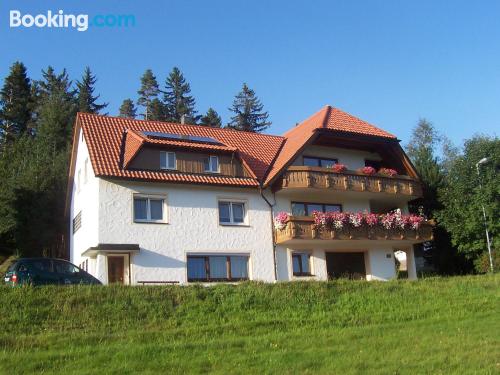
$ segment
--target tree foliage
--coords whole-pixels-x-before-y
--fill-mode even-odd
[[[239,130],[253,132],[261,132],[268,128],[271,124],[268,120],[269,116],[267,112],[263,111],[263,105],[256,95],[254,91],[248,87],[246,83],[244,83],[241,91],[236,95],[232,107],[228,109],[234,113],[227,127]]]
[[[23,63],[16,62],[11,66],[9,75],[5,79],[4,84],[0,92],[0,144],[9,143],[26,133],[32,125],[33,99],[31,82],[27,75],[27,70]]]
[[[165,84],[165,89],[163,99],[165,106],[166,113],[168,114],[168,121],[181,122],[184,115],[184,122],[190,124],[195,124],[199,118],[196,115],[197,111],[195,109],[195,101],[194,97],[190,95],[191,89],[189,84],[178,67],[174,67],[167,78]]]
[[[201,125],[220,128],[222,125],[222,119],[214,109],[210,107],[205,115],[201,117],[200,122]]]
[[[465,142],[463,153],[457,157],[453,163],[447,176],[445,186],[439,189],[439,198],[443,206],[437,215],[440,221],[450,233],[454,245],[469,259],[475,260],[481,256],[487,249],[482,209],[483,204],[486,212],[487,222],[493,249],[500,249],[500,139],[481,136],[477,136]],[[488,157],[488,162],[480,166],[478,175],[476,167],[476,163],[484,157]]]
[[[137,115],[135,105],[134,107],[134,103],[130,98],[126,98],[122,103],[119,109],[119,117],[130,118],[136,118]]]
[[[412,161],[421,179],[423,192],[423,197],[410,203],[410,210],[416,213],[423,212],[427,218],[436,220],[438,211],[443,208],[443,204],[438,198],[438,190],[445,187],[445,171],[442,165],[442,161],[436,156],[436,150],[443,140],[433,125],[425,119],[420,119],[413,131],[410,141],[406,148],[408,155]],[[441,274],[458,274],[470,271],[471,263],[466,261],[455,246],[451,244],[451,235],[438,219],[437,225],[434,230],[434,239],[431,246],[426,247],[433,264]],[[447,145],[451,148],[451,144]]]
[[[157,97],[160,91],[158,83],[154,74],[151,69],[147,69],[141,78],[141,86],[138,91],[139,97],[136,104],[143,106],[145,110],[143,116],[146,120],[149,119],[151,111],[151,104],[153,100]]]
[[[31,103],[29,116],[22,113],[27,109],[21,106],[11,112],[16,118],[29,117],[33,131],[26,131],[18,135],[14,141],[7,144],[0,154],[0,243],[0,252],[7,253],[19,252],[23,256],[51,255],[64,256],[63,234],[66,230],[64,210],[71,139],[75,115],[80,105],[83,92],[88,86],[84,82],[90,83],[90,88],[95,82],[95,78],[89,71],[90,81],[84,79],[74,87],[65,70],[58,73],[50,66],[42,74],[42,80],[31,82],[29,90],[25,86],[25,91],[29,92],[30,98],[24,101]],[[99,98],[90,89],[90,97],[95,99]],[[1,103],[0,110],[5,111],[7,103]],[[26,76],[25,82],[30,82]]]
[[[99,99],[99,95],[94,95],[95,87],[97,80],[96,76],[92,74],[92,73],[89,67],[86,67],[83,75],[80,81],[76,82],[77,91],[77,95],[78,111],[88,113],[99,113],[108,106],[108,103],[98,104],[97,102]]]

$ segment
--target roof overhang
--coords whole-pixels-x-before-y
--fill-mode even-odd
[[[91,247],[83,252],[81,256],[90,257],[94,257],[100,254],[112,255],[113,254],[134,253],[138,253],[140,250],[140,246],[137,244],[98,244],[97,246]]]

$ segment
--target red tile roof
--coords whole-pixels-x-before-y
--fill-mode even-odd
[[[289,163],[293,161],[298,153],[317,131],[325,130],[336,131],[344,133],[357,134],[365,136],[373,136],[396,140],[395,136],[364,121],[358,118],[331,106],[326,106],[295,127],[291,129],[284,134],[286,140],[276,160],[273,164],[265,180],[265,184],[270,183]]]
[[[338,109],[327,106],[287,132],[283,137],[194,125],[139,120],[80,113],[77,117],[77,123],[81,126],[88,145],[92,165],[97,176],[161,181],[184,182],[238,186],[259,186],[259,182],[266,185],[281,173],[284,168],[294,160],[298,153],[317,131],[331,131],[396,140],[395,136],[364,121]],[[234,151],[241,159],[244,165],[255,178],[240,178],[215,175],[201,175],[164,171],[137,171],[127,170],[126,167],[145,143],[167,145],[177,147],[224,152]],[[182,140],[160,139],[147,136],[142,132],[160,132],[213,138],[222,144],[202,144]],[[121,159],[123,153],[123,166]]]
[[[77,116],[77,122],[81,127],[88,146],[91,162],[96,175],[100,177],[111,177],[157,181],[185,182],[237,186],[258,186],[275,157],[284,141],[283,137],[201,126],[151,121],[147,121],[80,113]],[[243,163],[256,178],[243,178],[214,175],[202,175],[164,171],[135,171],[123,169],[121,163],[121,156],[123,152],[124,165],[131,161],[141,144],[147,142],[174,143],[178,141],[164,140],[145,137],[140,133],[144,131],[170,133],[214,138],[223,145],[198,144],[180,141],[177,146],[188,147],[210,147],[225,150],[236,150]],[[128,147],[123,147],[124,136]]]

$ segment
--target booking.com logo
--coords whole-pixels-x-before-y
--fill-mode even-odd
[[[18,10],[10,10],[10,27],[13,28],[23,27],[28,28],[34,27],[41,28],[74,28],[80,32],[86,31],[91,27],[134,27],[136,21],[134,15],[100,14],[91,17],[87,14],[64,14],[63,9],[53,13],[50,9],[46,14],[39,14],[35,15],[29,14],[23,14]]]

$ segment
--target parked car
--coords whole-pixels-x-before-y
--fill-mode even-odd
[[[22,258],[15,261],[9,268],[4,278],[4,282],[13,286],[26,284],[33,285],[48,285],[52,284],[61,285],[81,284],[92,285],[101,285],[100,281],[88,273],[78,267],[67,261],[59,259],[45,258]]]

